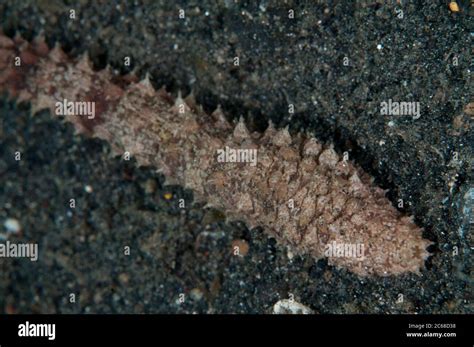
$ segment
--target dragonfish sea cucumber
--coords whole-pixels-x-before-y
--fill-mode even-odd
[[[422,229],[415,224],[412,218],[403,215],[393,207],[382,189],[373,185],[372,179],[351,161],[341,159],[332,147],[324,146],[312,136],[300,135],[292,138],[287,129],[277,130],[270,124],[264,133],[250,133],[242,119],[234,126],[226,120],[220,108],[208,115],[190,97],[186,101],[178,97],[175,101],[163,88],[155,91],[148,78],[140,81],[132,75],[122,76],[115,75],[108,69],[94,71],[86,54],[78,59],[69,58],[58,46],[51,50],[40,37],[30,43],[17,36],[12,40],[0,33],[0,90],[21,101],[31,102],[33,112],[47,108],[54,114],[58,104],[67,102],[94,103],[94,116],[69,115],[64,118],[73,123],[77,131],[106,140],[117,154],[131,153],[140,165],[154,166],[164,174],[168,182],[192,189],[196,200],[203,201],[225,212],[229,220],[244,220],[251,229],[260,225],[266,233],[291,249],[293,253],[308,254],[317,259],[327,256],[330,264],[347,269],[361,276],[375,275],[384,276],[412,272],[419,273],[430,253],[425,248],[432,243],[422,237]],[[344,251],[357,244],[361,253],[348,255]]]

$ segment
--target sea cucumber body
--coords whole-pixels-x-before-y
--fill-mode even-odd
[[[394,208],[381,189],[373,185],[370,177],[350,161],[342,160],[332,148],[321,145],[315,138],[308,136],[290,136],[287,129],[275,130],[271,124],[263,134],[249,132],[242,120],[235,125],[230,124],[219,109],[209,116],[191,100],[173,100],[165,90],[155,90],[147,79],[137,83],[131,76],[117,77],[107,70],[93,71],[86,57],[72,61],[58,47],[48,52],[41,41],[30,44],[17,37],[13,40],[1,35],[0,88],[21,100],[31,101],[34,110],[48,108],[54,113],[55,103],[64,99],[96,102],[95,119],[77,116],[66,117],[79,131],[107,140],[117,154],[131,153],[141,165],[151,165],[162,171],[170,183],[180,184],[193,190],[196,198],[224,211],[229,219],[246,221],[249,227],[261,226],[263,230],[296,253],[309,254],[318,259],[326,256],[329,245],[363,245],[363,256],[339,256],[333,253],[329,258],[329,263],[349,270],[361,276],[374,275],[386,276],[419,271],[428,255],[426,248],[431,242],[422,238],[421,229],[408,217],[404,216]],[[257,164],[217,161],[218,151],[227,148],[257,150]],[[23,55],[29,63],[19,68],[13,65],[14,56]]]

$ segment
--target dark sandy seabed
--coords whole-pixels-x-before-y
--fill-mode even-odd
[[[472,239],[469,227],[472,216],[473,114],[464,108],[470,103],[469,85],[471,56],[469,2],[458,1],[462,11],[451,14],[446,2],[414,1],[399,7],[387,4],[356,5],[343,2],[322,5],[316,2],[273,2],[189,1],[182,5],[166,1],[138,1],[139,5],[80,1],[74,5],[56,1],[6,1],[0,1],[0,17],[4,32],[12,37],[17,31],[30,40],[42,31],[51,47],[57,41],[72,57],[88,51],[97,69],[109,64],[121,74],[133,69],[141,76],[150,71],[154,86],[166,85],[172,93],[193,91],[198,101],[210,112],[220,103],[229,119],[244,116],[250,128],[262,131],[270,117],[278,127],[289,124],[292,132],[307,131],[344,152],[373,175],[395,205],[402,198],[407,212],[425,229],[424,236],[435,243],[429,250],[433,253],[421,275],[409,274],[397,277],[362,278],[306,256],[289,258],[286,249],[265,236],[260,229],[248,230],[244,224],[226,222],[222,212],[192,204],[192,193],[177,186],[163,186],[164,179],[153,168],[141,167],[111,155],[107,143],[74,134],[73,126],[53,119],[45,110],[32,117],[28,104],[17,104],[3,95],[0,99],[0,222],[12,217],[21,223],[22,233],[10,236],[11,241],[40,243],[40,257],[37,263],[24,259],[1,259],[0,264],[0,310],[12,313],[270,313],[276,301],[290,297],[319,313],[472,313]],[[406,116],[381,116],[379,103],[388,99],[421,102],[421,117],[416,120]],[[245,257],[232,256],[232,242],[244,242],[250,247]],[[132,68],[123,68],[123,56],[132,56]],[[187,20],[178,20],[178,9],[185,8]],[[76,9],[77,20],[67,19],[70,8]],[[290,119],[287,104],[294,103],[296,112]],[[181,197],[189,207],[183,211],[177,207]],[[24,153],[21,162],[13,160],[16,150]],[[240,68],[231,65],[234,56],[240,56]],[[76,209],[67,207],[70,197],[76,198]],[[69,293],[77,294],[77,303],[69,303]],[[295,19],[288,20],[288,9],[295,9]],[[185,303],[178,303],[179,293],[186,293]],[[397,8],[404,11],[404,19],[397,19]],[[130,256],[123,255],[125,245],[131,248]],[[342,65],[345,55],[351,60],[349,66]],[[403,303],[396,303],[400,293],[405,297]],[[460,159],[452,161],[456,151]]]

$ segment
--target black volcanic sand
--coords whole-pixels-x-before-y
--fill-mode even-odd
[[[17,2],[12,0],[0,3],[0,16],[3,29],[9,36],[19,32],[29,40],[42,30],[51,46],[57,41],[74,57],[87,50],[98,69],[109,64],[122,74],[130,70],[122,65],[124,56],[130,55],[137,75],[149,71],[156,86],[166,85],[171,92],[192,91],[209,112],[220,103],[230,119],[244,114],[251,128],[262,131],[270,117],[279,127],[289,123],[292,131],[311,131],[321,140],[334,144],[339,152],[348,151],[351,158],[373,174],[395,205],[403,198],[404,206],[401,210],[412,215],[435,245],[422,275],[364,279],[307,257],[288,258],[287,251],[257,229],[250,231],[238,223],[225,223],[225,215],[193,204],[191,192],[178,187],[165,187],[153,168],[137,168],[135,163],[112,157],[107,144],[73,135],[72,127],[51,119],[47,111],[32,117],[27,106],[1,99],[0,158],[0,222],[12,217],[20,221],[23,231],[16,239],[40,243],[40,261],[0,259],[0,307],[9,312],[231,312],[268,313],[275,302],[291,295],[318,313],[391,312],[449,313],[472,312],[472,239],[469,228],[473,205],[472,174],[473,153],[472,113],[463,110],[470,101],[469,90],[470,39],[468,5],[460,1],[461,13],[451,13],[446,5],[425,1],[402,6],[404,19],[397,19],[398,7],[389,5],[317,4],[256,5],[221,1],[201,1],[183,6],[187,19],[178,19],[179,6],[155,0],[144,6],[81,3],[70,6],[59,1]],[[380,115],[380,101],[415,101],[421,103],[421,117]],[[232,241],[245,239],[250,249],[245,257],[232,256]],[[189,207],[183,211],[176,206],[182,197]],[[14,151],[23,152],[22,162],[14,161]],[[67,204],[73,196],[78,207],[71,211]],[[69,293],[77,293],[77,303],[68,303]],[[296,112],[290,119],[287,104],[294,104]],[[75,8],[77,20],[68,19],[69,9]],[[295,9],[295,19],[288,19],[288,10]],[[240,67],[232,65],[235,55],[240,58]],[[125,245],[131,248],[130,256],[123,255]],[[185,303],[178,302],[180,292],[185,294]],[[396,303],[399,294],[404,294],[404,303]],[[345,56],[349,57],[349,67],[342,64]],[[93,192],[86,192],[84,186],[90,185]]]

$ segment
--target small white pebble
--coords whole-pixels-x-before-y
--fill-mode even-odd
[[[20,224],[18,220],[12,218],[8,218],[4,223],[4,226],[7,232],[12,233],[16,233],[20,232],[21,228]]]
[[[378,50],[382,50],[383,46],[380,44],[378,44],[377,47]]]
[[[300,303],[293,300],[284,299],[277,302],[273,307],[273,313],[276,314],[310,314],[314,313],[310,308]]]
[[[391,127],[395,126],[395,122],[393,121],[389,121],[388,124],[389,127]]]
[[[88,185],[84,186],[84,188],[85,192],[90,193],[94,192],[93,191],[93,190],[92,186]]]
[[[204,293],[198,288],[195,288],[190,291],[190,297],[195,301],[199,301],[204,297]]]

